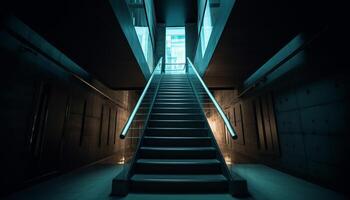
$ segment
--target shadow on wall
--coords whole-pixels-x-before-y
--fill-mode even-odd
[[[27,27],[22,27],[31,41],[22,40],[16,33],[3,29],[0,33],[0,57],[3,76],[1,80],[1,117],[2,125],[0,150],[1,154],[1,194],[3,194],[46,178],[96,161],[119,152],[129,145],[119,140],[118,134],[123,126],[137,97],[137,93],[130,91],[113,91],[98,83],[94,85],[110,97],[109,100],[82,82],[58,64],[73,62],[31,30],[26,30]],[[46,55],[39,53],[34,48],[47,48]]]
[[[344,193],[348,193],[349,189],[347,182],[349,175],[349,155],[349,134],[347,134],[347,121],[350,117],[349,100],[350,82],[347,76],[347,71],[341,47],[337,46],[337,41],[342,39],[335,38],[330,29],[312,42],[303,50],[289,59],[277,70],[269,75],[267,81],[251,92],[239,98],[237,90],[218,90],[214,92],[216,99],[229,115],[232,123],[238,132],[240,139],[234,142],[228,154],[232,154],[233,158],[246,157],[242,160],[233,160],[234,163],[248,162],[260,162],[289,173],[331,188]],[[286,73],[278,75],[284,69],[291,69]],[[224,132],[223,125],[219,125],[222,131]],[[222,133],[221,138],[226,134]]]

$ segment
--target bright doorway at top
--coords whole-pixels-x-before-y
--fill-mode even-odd
[[[184,74],[186,71],[185,62],[186,64],[185,32],[185,27],[166,27],[165,51],[165,73],[170,74]]]

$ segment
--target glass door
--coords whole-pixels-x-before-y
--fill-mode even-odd
[[[184,74],[186,71],[185,65],[186,61],[185,34],[185,27],[167,27],[166,30],[165,52],[165,73],[168,74]]]

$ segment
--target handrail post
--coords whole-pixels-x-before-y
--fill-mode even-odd
[[[162,74],[165,73],[165,62],[162,62],[161,67],[161,72]]]
[[[195,74],[205,90],[208,95],[219,113],[225,124],[227,128],[230,133],[230,134],[233,139],[237,139],[237,135],[232,126],[230,122],[226,116],[222,109],[216,100],[207,87],[202,79],[194,66],[188,57],[187,56],[187,60],[189,64],[193,70]]]

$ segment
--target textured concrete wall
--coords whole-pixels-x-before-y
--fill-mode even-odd
[[[278,120],[278,127],[281,146],[281,152],[284,156],[281,159],[281,164],[287,168],[302,174],[306,174],[310,177],[316,179],[332,184],[345,183],[346,179],[349,159],[347,155],[350,136],[347,133],[347,120],[350,116],[348,103],[349,99],[346,94],[349,90],[349,82],[338,77],[333,77],[316,81],[312,81],[303,85],[296,85],[282,91],[276,89],[275,98],[276,117]]]
[[[344,96],[348,88],[349,84],[339,80],[332,79],[315,81],[301,86],[282,88],[272,91],[272,96],[273,106],[266,110],[273,113],[275,121],[262,122],[258,120],[255,106],[255,102],[264,97],[251,97],[244,99],[238,99],[234,97],[230,99],[236,93],[233,91],[216,91],[215,95],[222,106],[229,115],[231,119],[231,124],[235,124],[232,113],[234,108],[241,107],[242,109],[243,129],[234,125],[235,130],[238,132],[239,140],[233,141],[232,150],[233,154],[232,159],[233,162],[262,162],[277,168],[316,182],[342,190],[346,187],[345,183],[348,176],[347,168],[349,161],[347,154],[349,151],[349,136],[347,133],[347,121],[350,117],[348,104],[349,98]],[[265,128],[265,136],[261,136],[261,127]],[[278,129],[267,129],[267,124]],[[265,143],[261,142],[263,138],[267,141]],[[246,158],[242,159],[243,154]],[[236,99],[236,101],[229,101]]]
[[[156,39],[155,54],[156,61],[157,63],[161,56],[163,59],[165,59],[164,56],[165,54],[165,39],[166,29],[165,24],[157,24],[157,31],[156,35],[157,35]],[[164,64],[164,60],[163,61]]]
[[[236,97],[239,93],[235,90],[218,90],[213,93],[226,112],[230,112],[231,123],[235,124],[232,117],[233,109],[242,109],[243,129],[235,127],[240,138],[234,142],[232,150],[234,162],[261,162],[290,173],[343,192],[349,191],[346,182],[349,177],[349,138],[347,122],[350,117],[349,93],[350,89],[350,82],[347,76],[346,64],[341,60],[339,49],[329,48],[330,36],[320,37],[311,43],[309,47],[300,52],[282,65],[280,69],[292,69],[286,74],[277,78],[273,81],[268,81],[259,88],[240,98]],[[277,73],[270,76],[277,77]],[[242,155],[245,159],[239,159]]]
[[[195,54],[197,41],[198,37],[197,30],[197,25],[194,23],[190,24],[189,22],[185,27],[186,35],[186,57],[189,57],[192,62],[193,62]]]

